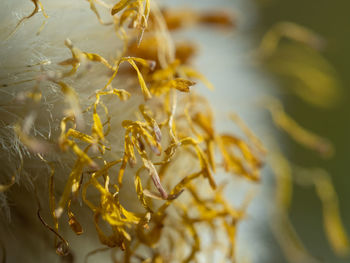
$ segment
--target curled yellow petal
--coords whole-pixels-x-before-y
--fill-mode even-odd
[[[5,184],[0,184],[0,193],[3,192],[7,191],[15,182],[15,176],[14,174],[11,178],[11,181],[9,183]]]
[[[130,0],[120,0],[118,3],[113,6],[111,11],[111,15],[114,15],[119,12],[123,9],[130,3],[133,1]]]
[[[307,130],[302,127],[285,112],[281,103],[274,99],[269,99],[266,106],[270,112],[274,121],[276,125],[282,129],[291,136],[294,140],[307,148],[311,149],[321,154],[322,157],[328,158],[332,156],[334,152],[333,146],[328,140],[317,135]]]
[[[83,230],[80,224],[77,220],[75,216],[71,210],[70,208],[71,206],[71,200],[69,200],[68,203],[67,207],[68,219],[68,223],[73,231],[76,233],[74,234],[81,235],[83,232]]]

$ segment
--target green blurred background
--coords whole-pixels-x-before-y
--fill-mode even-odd
[[[327,138],[335,145],[336,153],[332,158],[325,160],[298,145],[285,136],[288,152],[288,158],[298,165],[308,167],[322,167],[330,173],[339,198],[339,204],[342,218],[348,233],[350,233],[350,213],[348,201],[350,197],[350,183],[349,170],[350,158],[349,154],[350,142],[349,138],[350,134],[350,92],[349,88],[350,82],[350,14],[350,0],[331,1],[327,0],[310,0],[306,1],[300,0],[289,1],[277,0],[255,0],[259,10],[259,18],[257,34],[257,39],[261,39],[265,32],[278,22],[285,21],[293,22],[306,27],[321,35],[327,41],[322,54],[336,70],[340,82],[341,90],[339,99],[335,106],[326,108],[316,107],[305,102],[296,96],[292,96],[288,93],[283,93],[282,95],[286,111],[304,127],[318,134]],[[321,203],[316,195],[314,187],[304,187],[295,185],[292,206],[290,212],[291,219],[306,248],[316,257],[323,262],[337,263],[344,262],[350,262],[350,257],[340,258],[335,255],[328,242],[323,228]],[[281,253],[276,251],[274,262],[286,262]],[[276,76],[280,86],[289,85],[288,80]]]

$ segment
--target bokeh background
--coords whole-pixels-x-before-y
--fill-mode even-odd
[[[335,69],[340,85],[340,95],[336,103],[329,107],[319,107],[306,103],[298,97],[287,93],[281,93],[286,111],[292,116],[304,127],[326,137],[334,144],[336,151],[334,156],[328,160],[322,159],[306,150],[290,140],[288,136],[283,136],[283,140],[286,144],[288,158],[295,163],[308,167],[322,167],[330,173],[335,189],[338,194],[340,211],[346,230],[350,234],[350,215],[349,204],[350,196],[349,159],[350,109],[349,91],[350,77],[349,71],[350,65],[350,18],[348,12],[350,8],[350,2],[346,0],[331,1],[323,0],[312,0],[306,1],[300,0],[290,1],[268,0],[254,0],[257,10],[258,19],[253,33],[258,43],[263,35],[277,22],[286,21],[293,22],[306,27],[321,35],[325,41],[325,45],[321,53]],[[322,262],[350,262],[350,257],[341,258],[336,256],[329,246],[323,227],[321,203],[317,196],[313,187],[304,187],[295,185],[292,206],[290,212],[291,219],[306,248]],[[291,85],[290,81],[270,71],[268,67],[264,69],[275,79],[281,88]],[[276,244],[276,245],[273,262],[286,262]]]

